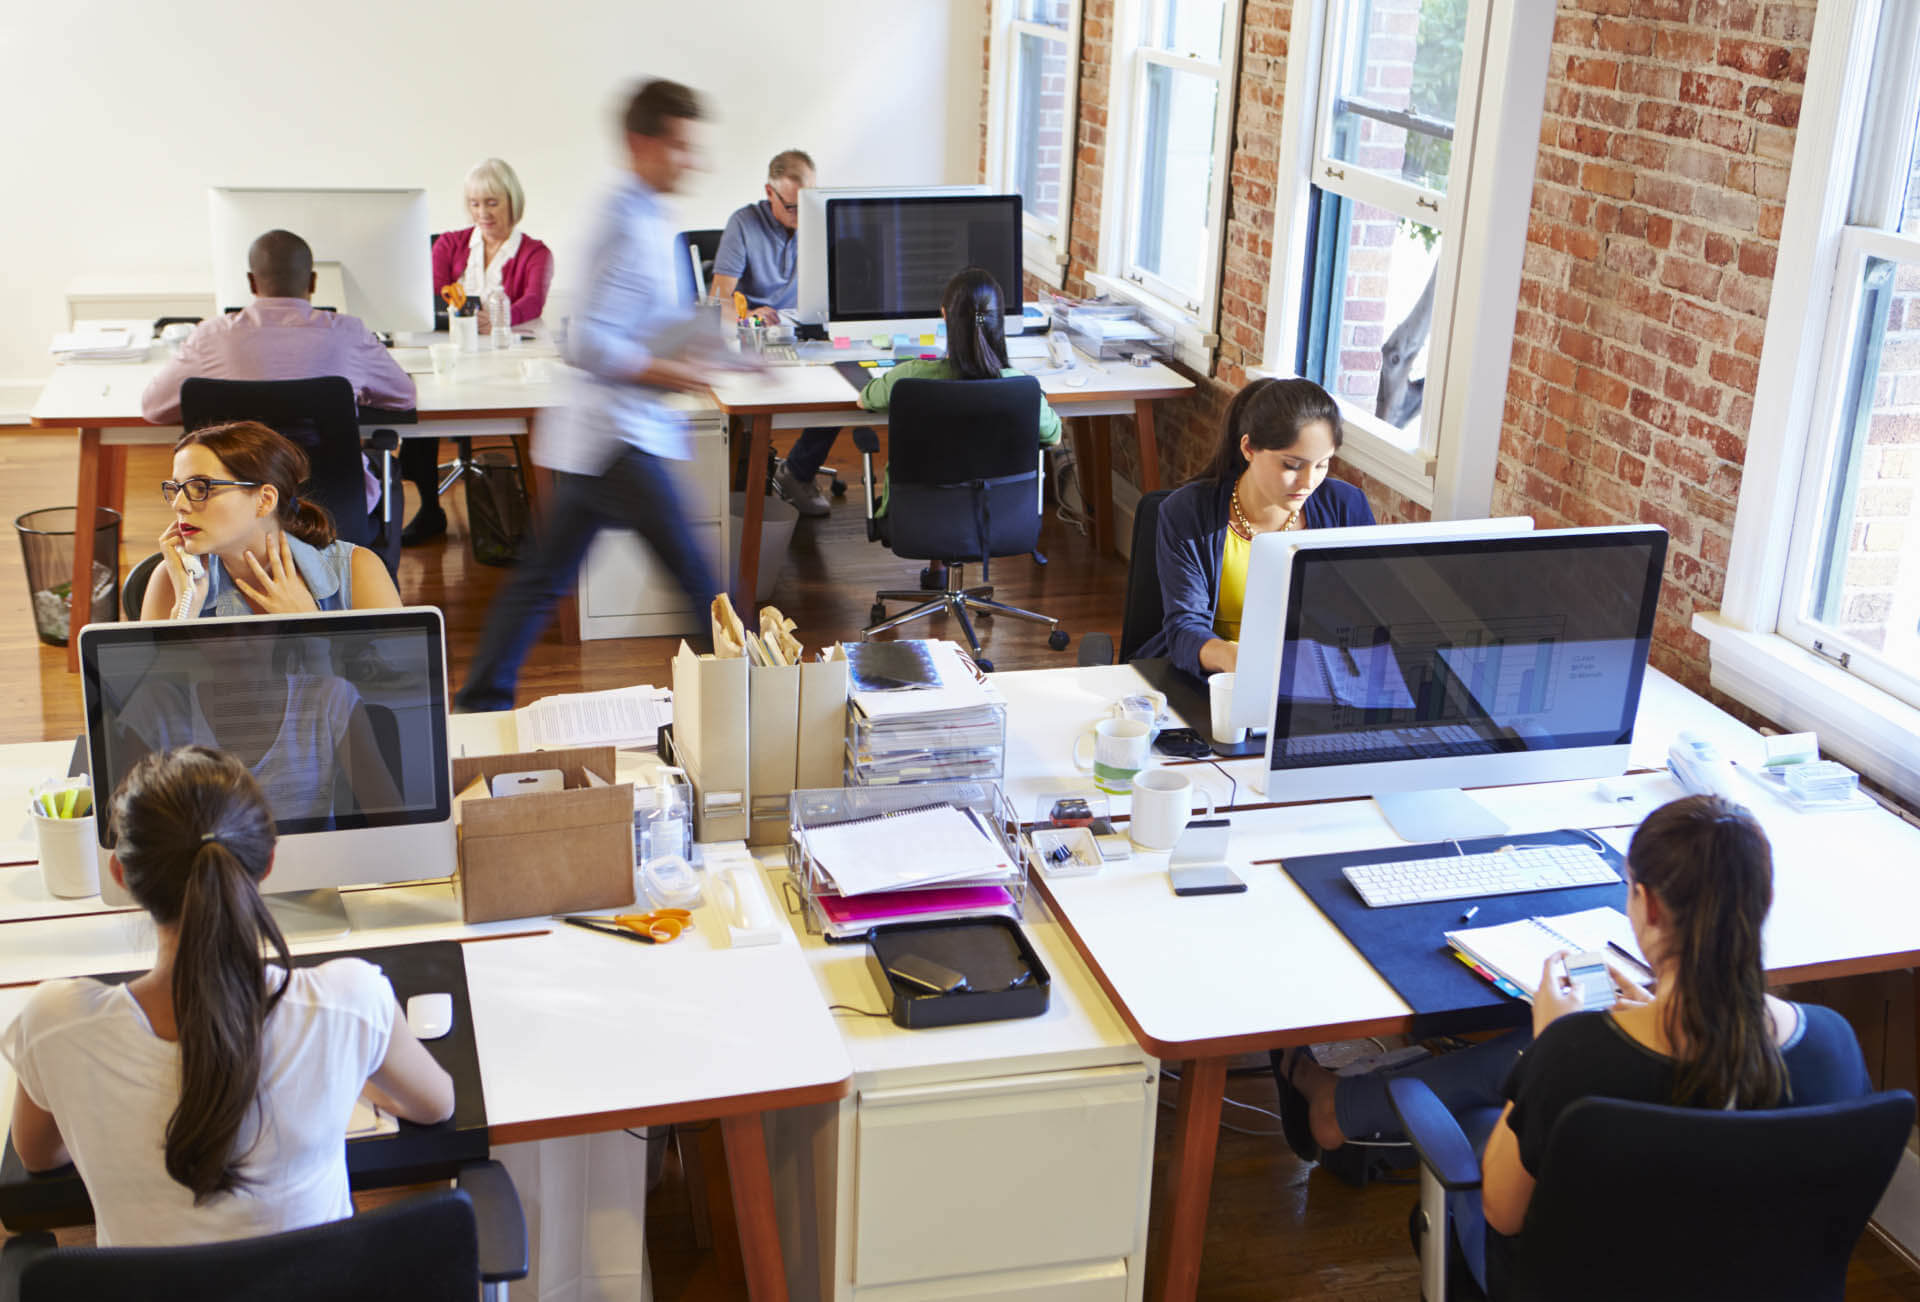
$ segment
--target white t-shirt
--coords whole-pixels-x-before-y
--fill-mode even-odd
[[[86,979],[57,980],[40,985],[0,1042],[30,1100],[51,1113],[92,1200],[101,1246],[159,1246],[221,1241],[299,1228],[353,1215],[345,1159],[345,1133],[358,1095],[372,1072],[384,1061],[397,1008],[392,988],[379,968],[361,959],[345,958],[296,970],[265,1026],[258,1107],[241,1127],[236,1148],[247,1185],[194,1207],[192,1192],[165,1172],[164,1135],[179,1094],[179,1045],[157,1038],[138,1002],[125,987]],[[281,968],[269,965],[270,980],[280,980]]]

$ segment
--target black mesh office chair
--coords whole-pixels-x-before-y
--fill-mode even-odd
[[[400,551],[401,499],[393,463],[400,439],[394,430],[381,428],[362,438],[359,413],[351,381],[339,376],[294,380],[247,381],[189,378],[181,387],[182,424],[190,431],[230,421],[251,420],[264,424],[300,446],[310,461],[310,477],[301,495],[328,509],[340,538],[375,551],[396,577]],[[366,506],[362,451],[374,452],[374,469],[382,484],[381,499],[371,513]],[[412,412],[380,412],[378,419],[413,424]]]
[[[1570,1106],[1556,1122],[1506,1279],[1466,1280],[1451,1264],[1456,1246],[1445,1212],[1446,1194],[1480,1188],[1480,1164],[1457,1123],[1424,1082],[1405,1077],[1389,1082],[1389,1094],[1422,1161],[1421,1202],[1417,1214],[1426,1302],[1473,1296],[1472,1285],[1485,1284],[1497,1299],[1564,1302],[1741,1302],[1788,1298],[1806,1302],[1843,1298],[1849,1257],[1894,1172],[1914,1119],[1914,1097],[1902,1090],[1824,1106],[1732,1112],[1590,1098]]]
[[[1131,536],[1128,570],[1117,664],[1131,662],[1140,646],[1160,630],[1165,620],[1157,571],[1158,518],[1163,501],[1174,490],[1162,489],[1143,494],[1136,503]],[[1113,639],[1106,632],[1089,632],[1082,635],[1076,663],[1083,666],[1116,664]]]
[[[676,238],[677,263],[681,273],[682,288],[691,303],[707,298],[713,274],[713,265],[723,233],[719,228],[681,231]]]
[[[349,1219],[268,1236],[192,1246],[159,1248],[57,1248],[50,1233],[16,1235],[0,1252],[0,1302],[170,1302],[190,1298],[200,1302],[468,1302],[476,1296],[505,1302],[508,1281],[525,1278],[530,1264],[523,1212],[506,1170],[489,1161],[461,1171],[454,1188],[406,1199]]]
[[[964,565],[980,561],[983,578],[990,577],[990,559],[1034,552],[1041,527],[1040,386],[1031,376],[973,381],[903,380],[893,387],[890,398],[887,513],[876,517],[874,465],[879,440],[870,428],[855,428],[855,440],[865,463],[869,537],[884,542],[897,556],[945,563],[945,590],[904,589],[878,591],[865,637],[944,611],[957,619],[977,662],[991,670],[968,615],[970,611],[1048,624],[1050,647],[1064,650],[1070,638],[1053,617],[992,601],[992,586],[964,584]],[[884,607],[887,601],[914,601],[914,608],[889,618]]]

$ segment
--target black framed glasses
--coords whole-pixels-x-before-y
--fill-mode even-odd
[[[787,200],[769,183],[766,188],[769,197],[784,210],[788,212],[797,212],[797,203]]]
[[[249,488],[263,486],[257,481],[244,481],[228,479],[217,479],[205,476],[192,476],[183,481],[162,480],[160,488],[164,500],[170,507],[180,494],[184,493],[188,501],[195,503],[204,503],[214,488],[227,486]]]

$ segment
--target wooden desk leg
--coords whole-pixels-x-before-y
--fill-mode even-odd
[[[761,1114],[725,1117],[721,1122],[733,1192],[742,1255],[750,1297],[756,1302],[785,1302],[788,1296],[762,1118]]]
[[[1210,1189],[1227,1072],[1227,1058],[1210,1058],[1183,1063],[1176,1115],[1176,1139],[1166,1193],[1166,1226],[1156,1287],[1149,1295],[1157,1302],[1192,1302],[1196,1294],[1210,1198]]]
[[[1091,455],[1087,469],[1087,480],[1082,482],[1088,498],[1088,508],[1093,514],[1093,539],[1097,555],[1105,555],[1113,549],[1114,506],[1112,492],[1111,457],[1112,417],[1103,415],[1091,418]]]
[[[1141,480],[1142,493],[1157,491],[1161,485],[1152,401],[1137,400],[1134,409]]]
[[[80,624],[85,622],[92,586],[91,576],[94,559],[94,531],[92,525],[98,507],[106,504],[112,488],[100,429],[83,427],[79,431],[79,448],[76,493],[77,505],[70,593],[78,608],[71,607],[67,659],[68,672],[78,673],[78,624],[71,621],[78,615]]]
[[[544,529],[546,512],[553,502],[555,491],[551,471],[534,463],[530,455],[530,433],[510,436],[528,495],[529,514],[536,528]],[[555,608],[554,618],[563,645],[580,645],[580,633],[576,577],[576,586],[560,598]]]
[[[760,560],[761,535],[765,501],[764,471],[771,443],[772,417],[769,413],[752,417],[744,489],[744,509],[737,569],[738,581],[733,594],[734,603],[743,620],[751,626]]]

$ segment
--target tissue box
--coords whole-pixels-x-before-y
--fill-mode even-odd
[[[603,746],[453,759],[454,791],[461,792],[478,777],[489,783],[498,773],[559,768],[566,776],[565,790],[503,797],[474,797],[460,803],[458,889],[463,920],[470,923],[626,906],[634,903],[633,791],[630,782],[591,787],[586,771],[610,780],[615,770],[615,748]]]

